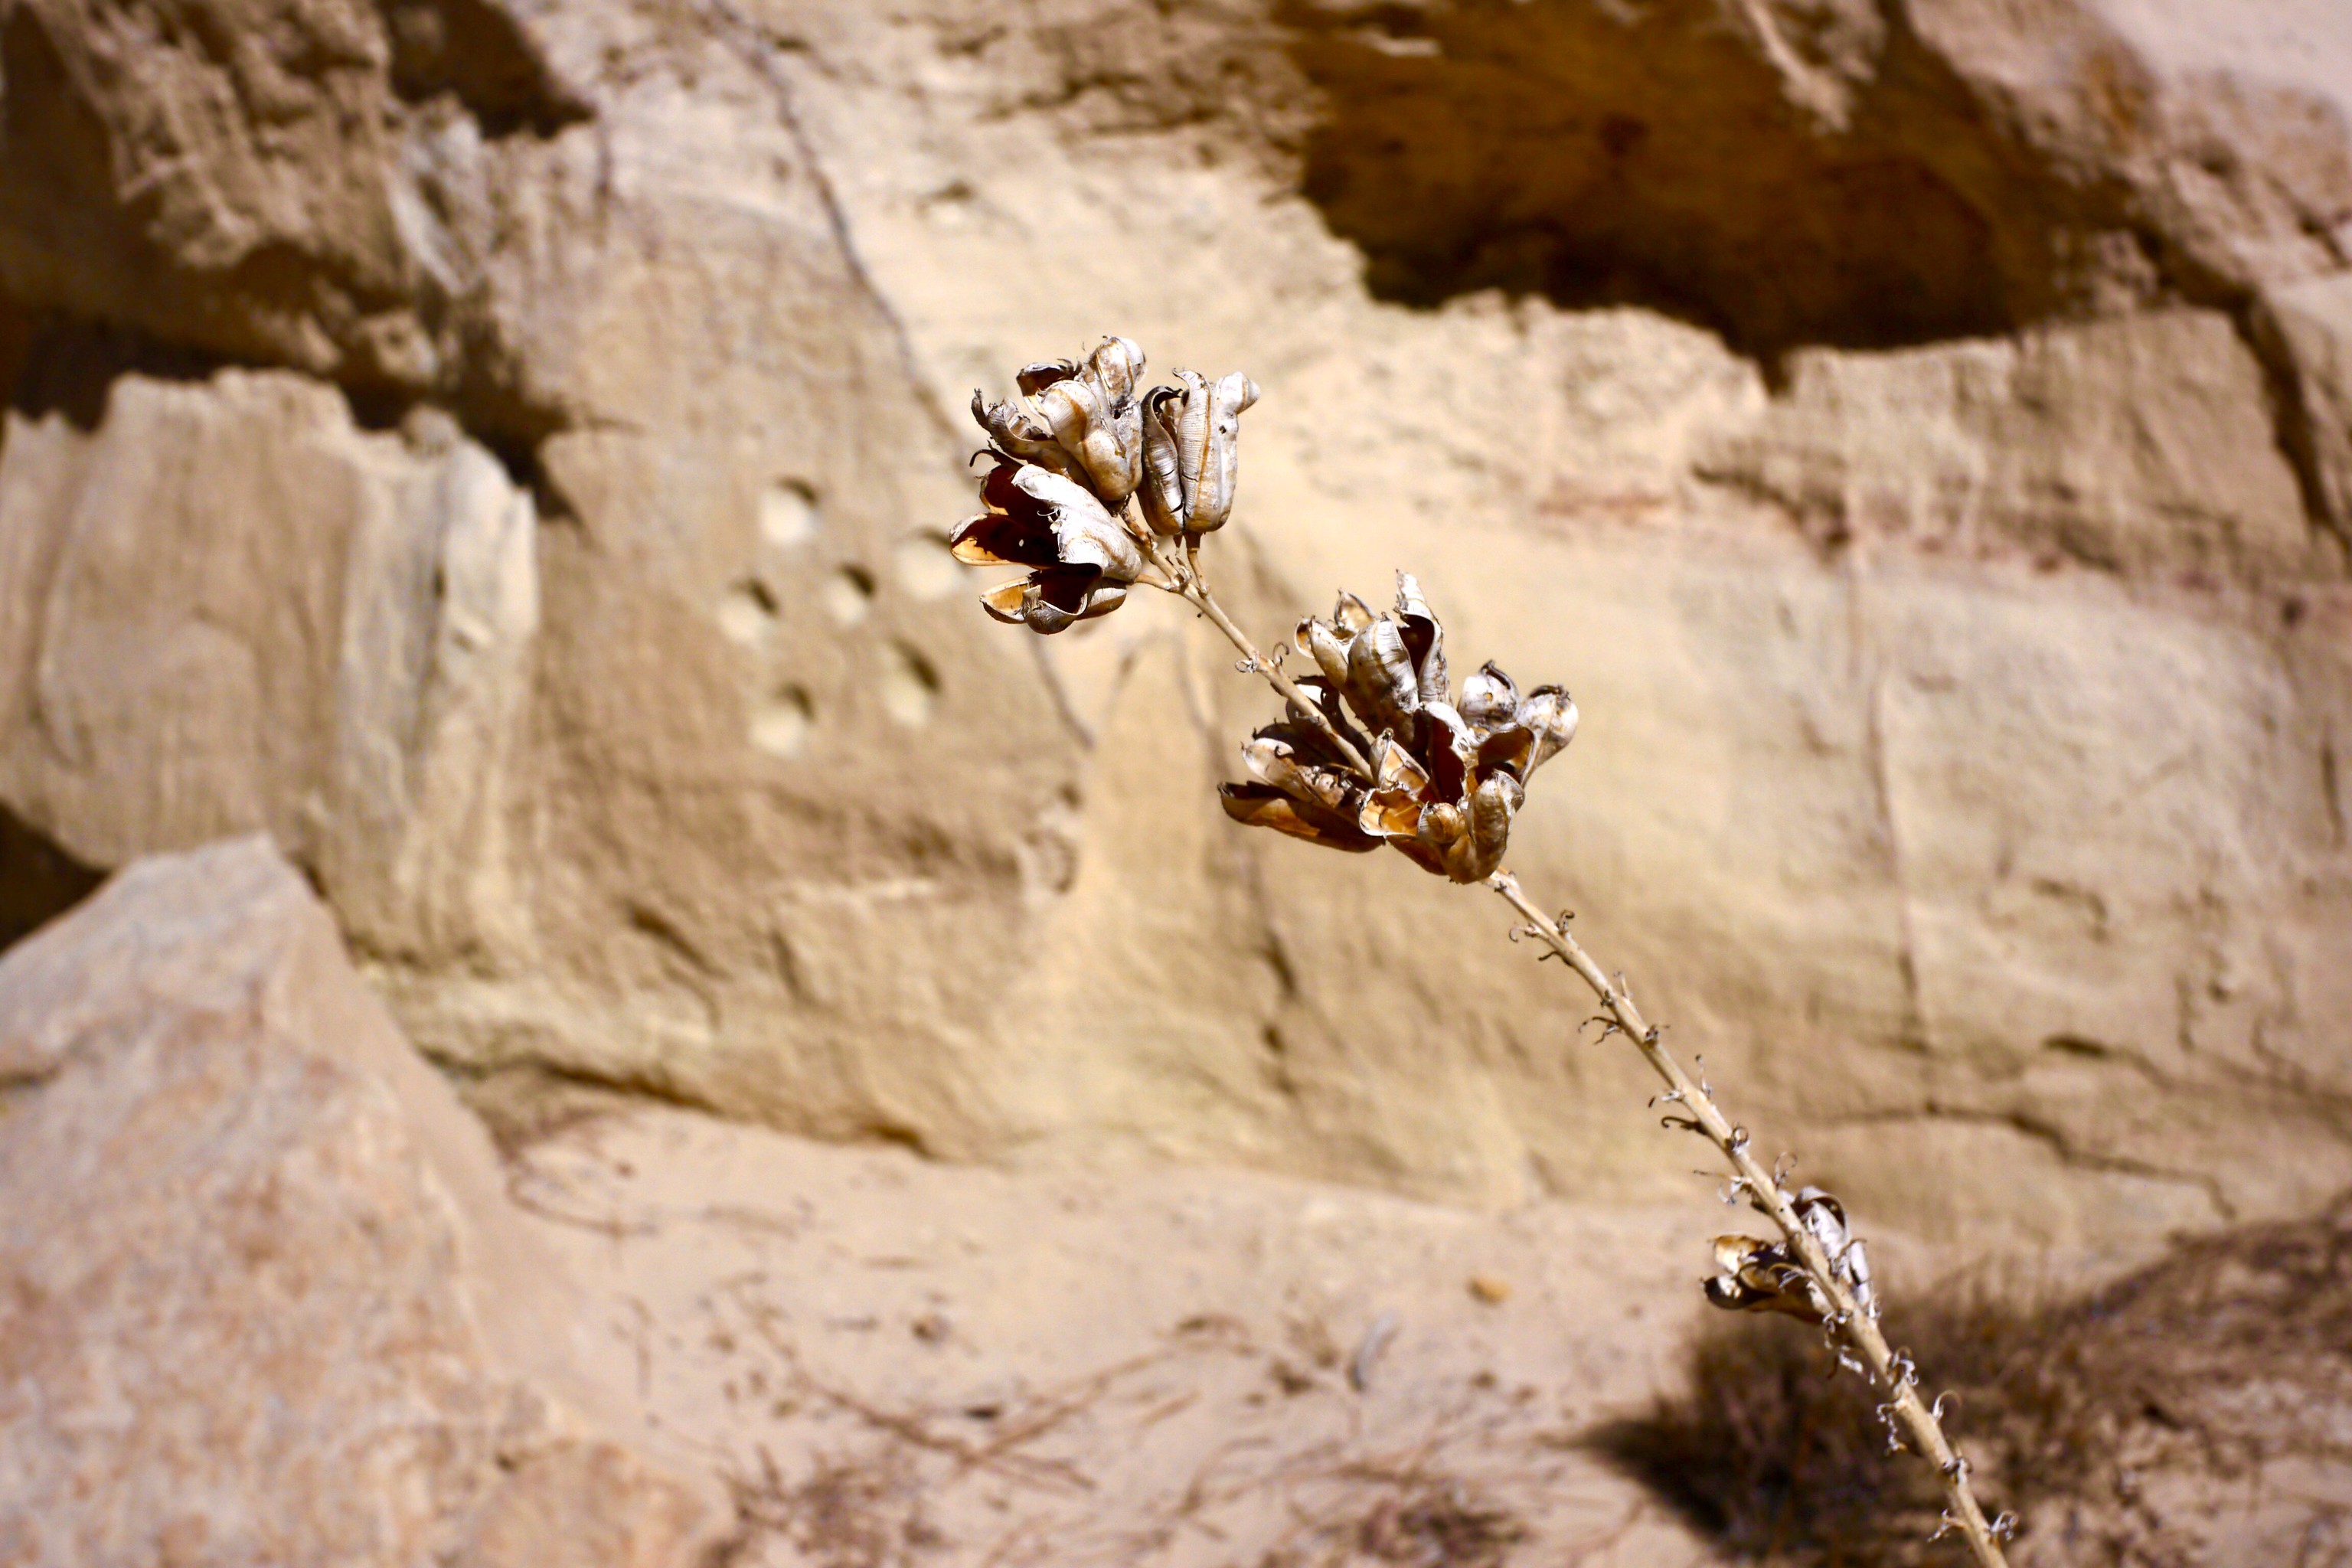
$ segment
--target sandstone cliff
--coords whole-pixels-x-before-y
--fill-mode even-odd
[[[1946,1235],[2090,1239],[2299,1207],[2352,1177],[2352,860],[2342,754],[2352,722],[2352,24],[2327,0],[2241,7],[2159,0],[1696,0],[1674,5],[1047,0],[1015,6],[555,0],[0,0],[0,917],[13,932],[139,854],[264,830],[309,870],[407,1032],[506,1118],[583,1079],[833,1138],[892,1138],[950,1157],[1055,1161],[1153,1151],[1486,1200],[1679,1191],[1687,1163],[1637,1116],[1638,1065],[1572,1039],[1578,1000],[1500,940],[1500,912],[1412,874],[1236,835],[1208,797],[1261,701],[1213,645],[1158,604],[1036,644],[987,624],[939,545],[966,507],[967,392],[1110,330],[1177,363],[1258,379],[1226,574],[1260,630],[1412,567],[1470,656],[1574,688],[1587,724],[1521,817],[1514,859],[1761,1121],[1866,1211]]]

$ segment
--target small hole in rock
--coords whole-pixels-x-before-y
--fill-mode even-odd
[[[805,753],[813,731],[814,707],[808,692],[797,685],[784,686],[757,706],[751,718],[751,739],[755,748],[779,758],[796,758]]]
[[[951,594],[964,582],[964,568],[950,555],[947,535],[934,531],[926,531],[903,538],[894,550],[894,567],[899,582],[910,596],[922,601],[937,600]]]
[[[792,548],[806,544],[816,536],[820,513],[814,489],[803,481],[785,479],[769,484],[760,496],[758,523],[761,542],[772,548]]]
[[[899,643],[887,647],[881,682],[881,696],[885,710],[895,722],[908,728],[921,727],[930,720],[940,685],[937,672],[919,653]]]
[[[828,579],[823,590],[823,602],[829,616],[836,625],[845,627],[856,625],[865,619],[876,590],[875,577],[863,568],[853,564],[844,566]]]
[[[772,632],[780,609],[773,596],[764,585],[755,580],[745,579],[731,587],[719,607],[717,617],[721,632],[730,640],[746,647],[761,644]]]

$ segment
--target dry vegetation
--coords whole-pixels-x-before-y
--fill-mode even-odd
[[[1346,1355],[1255,1337],[1230,1319],[1188,1320],[1153,1352],[982,1410],[951,1401],[883,1402],[818,1376],[755,1300],[738,1295],[729,1330],[760,1367],[761,1396],[847,1418],[831,1441],[793,1455],[755,1447],[734,1474],[741,1563],[896,1568],[968,1561],[1097,1565],[1206,1561],[1230,1568],[1532,1568],[1623,1558],[1612,1531],[1548,1527],[1530,1515],[1565,1455],[1599,1450],[1735,1561],[1787,1568],[1913,1568],[1950,1560],[1952,1544],[1928,1542],[1944,1498],[1932,1472],[1887,1448],[1866,1387],[1831,1371],[1817,1331],[1790,1321],[1720,1321],[1691,1348],[1688,1389],[1637,1418],[1587,1430],[1502,1421],[1469,1410],[1292,1443],[1237,1428],[1141,1506],[1098,1462],[1240,1367],[1269,1387],[1339,1385]],[[1946,1413],[1987,1491],[2025,1520],[2011,1558],[2029,1568],[2326,1568],[2352,1563],[2352,1200],[2318,1216],[2184,1241],[2157,1263],[2092,1293],[2071,1295],[1977,1275],[1888,1313],[1896,1342],[1945,1373]],[[997,1534],[972,1538],[970,1484],[992,1477],[1057,1508],[998,1515]]]
[[[740,1525],[730,1563],[769,1563],[781,1545],[793,1561],[825,1568],[908,1568],[953,1544],[935,1518],[950,1493],[975,1476],[991,1475],[1073,1500],[1096,1493],[1102,1481],[1076,1458],[1040,1446],[1137,1393],[1139,1375],[1202,1356],[1265,1362],[1274,1383],[1305,1391],[1316,1384],[1228,1319],[1199,1319],[1183,1323],[1162,1348],[1001,1405],[887,1405],[831,1384],[810,1370],[770,1309],[738,1290],[718,1332],[759,1361],[761,1391],[784,1409],[822,1406],[853,1418],[859,1437],[791,1468],[762,1446],[728,1476]],[[1232,1538],[1235,1563],[1252,1568],[1501,1568],[1534,1532],[1494,1489],[1495,1473],[1466,1474],[1451,1447],[1479,1447],[1479,1423],[1455,1416],[1398,1446],[1325,1441],[1284,1453],[1236,1436],[1139,1518],[1097,1530],[1061,1528],[1034,1517],[1011,1524],[983,1558],[990,1563],[1034,1561],[1118,1564],[1160,1560],[1181,1537],[1227,1542],[1226,1522],[1269,1502],[1283,1523],[1268,1536]],[[1198,1389],[1141,1414],[1144,1428],[1195,1402]],[[1313,1360],[1322,1373],[1336,1372],[1337,1349]]]
[[[2352,1202],[2312,1220],[2252,1226],[2179,1244],[2160,1262],[2089,1296],[2030,1304],[1979,1279],[1890,1310],[1886,1327],[1953,1391],[1958,1432],[1988,1490],[2024,1516],[2020,1562],[2154,1568],[2222,1563],[2305,1568],[2352,1562]],[[1931,1477],[1880,1442],[1870,1394],[1853,1379],[1829,1377],[1816,1335],[1744,1321],[1712,1331],[1694,1349],[1690,1394],[1601,1434],[1601,1444],[1738,1555],[1807,1568],[1889,1568],[1942,1559],[1926,1542],[1940,1503]]]

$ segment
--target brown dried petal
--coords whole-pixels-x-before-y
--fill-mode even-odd
[[[1144,462],[1140,404],[1135,393],[1145,361],[1141,348],[1128,338],[1110,337],[1097,349],[1090,361],[1089,376],[1103,398],[1124,458],[1126,490],[1131,494],[1141,483]]]
[[[1139,344],[1125,337],[1108,336],[1090,353],[1087,374],[1114,410],[1132,398],[1145,364],[1145,355]]]
[[[1111,613],[1125,600],[1127,584],[1105,579],[1092,567],[1055,567],[1034,573],[1029,578],[1006,584],[982,595],[982,603],[989,614],[1002,621],[1023,625],[1042,635],[1054,635],[1080,621]]]
[[[1428,769],[1392,736],[1383,735],[1375,743],[1371,759],[1377,788],[1400,791],[1418,796],[1430,788],[1431,777]]]
[[[1499,867],[1507,850],[1508,835],[1514,816],[1525,795],[1515,779],[1503,773],[1481,781],[1472,794],[1468,814],[1470,825],[1466,854],[1460,857],[1460,866],[1449,864],[1449,874],[1460,883],[1482,881]]]
[[[1183,531],[1186,510],[1179,459],[1179,438],[1176,422],[1181,416],[1182,391],[1177,387],[1160,386],[1144,395],[1139,412],[1143,458],[1139,492],[1147,521],[1156,532],[1170,536]]]
[[[1242,746],[1245,764],[1259,780],[1282,790],[1297,799],[1344,814],[1351,810],[1355,787],[1346,775],[1330,767],[1303,761],[1297,748],[1279,736],[1261,731]]]
[[[950,539],[950,552],[958,561],[973,565],[1015,564],[1031,567],[1049,566],[1058,561],[1057,546],[1049,521],[1037,515],[1018,516],[999,511],[986,511],[964,521]]]
[[[1091,488],[1110,508],[1120,508],[1134,491],[1140,467],[1139,426],[1132,453],[1115,417],[1096,388],[1082,379],[1066,379],[1050,384],[1035,396],[1035,403],[1059,446],[1076,460]]]
[[[1025,395],[1034,396],[1043,388],[1078,374],[1079,367],[1070,360],[1033,363],[1017,373],[1016,381],[1020,390]]]
[[[1360,756],[1369,752],[1372,742],[1355,726],[1337,689],[1320,676],[1298,677],[1295,683],[1301,693],[1309,697],[1316,710]],[[1306,741],[1305,749],[1330,765],[1353,774],[1353,764],[1312,721],[1312,715],[1295,703],[1286,704],[1286,711]]]
[[[1073,468],[1072,459],[1054,442],[1050,429],[1023,408],[1010,402],[986,403],[982,393],[975,388],[971,403],[971,413],[996,447],[1012,457],[1066,473]]]
[[[1491,731],[1517,723],[1521,699],[1514,681],[1490,659],[1465,681],[1458,706],[1464,719],[1477,730]]]
[[[1714,1247],[1718,1273],[1705,1281],[1705,1292],[1711,1304],[1729,1310],[1779,1311],[1816,1324],[1823,1320],[1811,1287],[1782,1245],[1736,1235],[1715,1237]]]
[[[1178,385],[1165,389],[1171,395],[1159,405],[1172,437],[1186,527],[1192,527],[1192,514],[1207,456],[1210,435],[1210,407],[1208,382],[1199,373],[1181,369],[1173,373]]]
[[[1467,815],[1457,805],[1441,802],[1425,805],[1420,813],[1412,842],[1434,859],[1434,870],[1452,879],[1454,863],[1470,838]]]
[[[1364,853],[1379,847],[1381,840],[1361,833],[1343,820],[1329,820],[1319,809],[1296,799],[1273,785],[1263,784],[1224,784],[1219,789],[1221,804],[1230,817],[1245,825],[1267,827],[1314,843],[1355,853]]]
[[[1047,634],[1057,632],[1076,622],[1095,618],[1116,610],[1128,595],[1128,584],[1102,578],[1088,580],[1077,568],[1038,573],[1032,581],[1038,598],[1029,618],[1032,629]]]
[[[962,523],[950,542],[953,554],[969,564],[1014,563],[1032,566],[1052,565],[1062,560],[1054,507],[1018,481],[1028,467],[1001,456],[981,481],[981,497],[988,510]]]
[[[1367,793],[1357,815],[1358,829],[1400,845],[1420,843],[1420,818],[1427,804],[1418,797],[1399,795],[1393,792],[1377,791]]]
[[[1097,566],[1105,576],[1122,583],[1134,581],[1143,569],[1142,558],[1131,535],[1088,489],[1074,480],[1038,467],[1010,465],[1009,488],[1032,505],[1044,509],[1053,529],[1060,562]],[[993,501],[1006,468],[1002,468],[984,484],[983,496]],[[1017,500],[1009,510],[1018,513],[1022,505]]]
[[[1456,803],[1465,801],[1473,783],[1472,773],[1476,755],[1477,738],[1450,704],[1435,702],[1422,705],[1426,743],[1421,754],[1430,773],[1432,797]]]
[[[1337,689],[1344,690],[1346,686],[1349,637],[1342,635],[1334,626],[1310,616],[1302,619],[1297,626],[1294,638],[1300,652],[1309,655],[1325,678]]]
[[[1025,624],[1024,607],[1034,586],[1028,578],[1013,580],[983,593],[980,597],[984,608],[993,618],[1012,624]]]
[[[1353,777],[1344,756],[1317,725],[1294,704],[1288,704],[1288,717],[1263,726],[1255,732],[1255,739],[1277,741],[1286,745],[1298,761]]]
[[[1189,528],[1204,533],[1222,527],[1231,513],[1237,480],[1238,423],[1240,415],[1257,401],[1258,388],[1238,371],[1223,378],[1208,390],[1205,413],[1207,437],[1196,478],[1186,485]]]
[[[1534,743],[1521,775],[1523,779],[1530,777],[1536,769],[1568,745],[1576,733],[1579,718],[1577,707],[1566,689],[1548,685],[1536,689],[1522,701],[1517,721],[1534,735]]]
[[[1339,593],[1331,619],[1337,629],[1346,637],[1353,637],[1370,626],[1375,617],[1366,602],[1351,593],[1343,590]]]
[[[1418,680],[1423,702],[1447,702],[1451,695],[1443,644],[1443,627],[1429,608],[1413,576],[1401,571],[1397,574],[1397,616],[1401,632]]]
[[[1354,638],[1349,647],[1344,690],[1349,705],[1375,735],[1386,730],[1410,735],[1410,718],[1419,706],[1418,684],[1396,623],[1381,616]]]
[[[1479,742],[1474,770],[1481,779],[1491,773],[1507,773],[1517,779],[1524,780],[1534,741],[1532,733],[1513,722],[1489,732]]]
[[[1762,1272],[1759,1260],[1777,1250],[1762,1241],[1741,1236],[1728,1235],[1714,1237],[1712,1245],[1717,1272],[1704,1282],[1705,1292],[1711,1304],[1728,1310],[1749,1310],[1762,1308],[1780,1292],[1768,1279],[1763,1283],[1751,1283],[1751,1276]]]
[[[1412,839],[1417,836],[1422,810],[1428,803],[1429,773],[1420,762],[1391,736],[1383,734],[1373,745],[1374,786],[1365,796],[1358,813],[1358,825],[1361,830],[1389,838]]]

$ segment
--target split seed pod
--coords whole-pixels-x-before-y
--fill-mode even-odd
[[[1459,706],[1464,720],[1477,729],[1490,729],[1517,722],[1521,701],[1515,682],[1490,660],[1465,681]]]
[[[1311,842],[1356,853],[1376,850],[1382,840],[1361,831],[1355,824],[1362,792],[1342,756],[1319,729],[1301,721],[1267,725],[1243,746],[1244,758],[1255,782],[1220,785],[1220,801],[1228,816],[1244,825],[1263,826]]]
[[[989,436],[992,445],[1001,452],[1025,462],[1035,464],[1067,477],[1077,470],[1074,459],[1055,441],[1052,428],[1031,410],[1009,401],[988,404],[980,390],[974,389],[971,407],[974,419]]]
[[[1780,1312],[1810,1323],[1822,1322],[1826,1315],[1814,1287],[1783,1245],[1740,1236],[1722,1236],[1713,1239],[1717,1273],[1704,1282],[1705,1295],[1711,1305],[1731,1310]]]
[[[1001,457],[981,485],[984,510],[963,523],[950,539],[955,558],[970,564],[1016,564],[1032,568],[1028,576],[1002,585],[981,597],[992,616],[1047,635],[1117,608],[1143,566],[1140,553],[1124,528],[1082,484],[1045,468]]]
[[[1163,534],[1204,533],[1223,526],[1230,515],[1237,478],[1238,417],[1257,400],[1258,389],[1246,376],[1235,372],[1213,384],[1196,371],[1176,371],[1176,384],[1154,388],[1140,401],[1145,473],[1141,488],[1144,513],[1152,529]]]
[[[1083,482],[1115,513],[1134,492],[1142,474],[1142,427],[1134,389],[1145,362],[1142,350],[1130,340],[1113,336],[1104,341],[1083,363],[1061,359],[1024,366],[1015,379],[1024,400],[989,405],[979,391],[973,394],[972,415],[1001,451]]]
[[[1787,1242],[1767,1242],[1746,1237],[1717,1237],[1714,1245],[1718,1273],[1703,1283],[1709,1302],[1728,1310],[1777,1311],[1818,1324],[1827,1317],[1828,1300],[1805,1272]],[[1874,1316],[1876,1304],[1870,1266],[1864,1244],[1853,1237],[1841,1203],[1821,1188],[1807,1185],[1797,1194],[1792,1204],[1800,1225],[1824,1254],[1837,1279],[1851,1291],[1857,1305]]]

